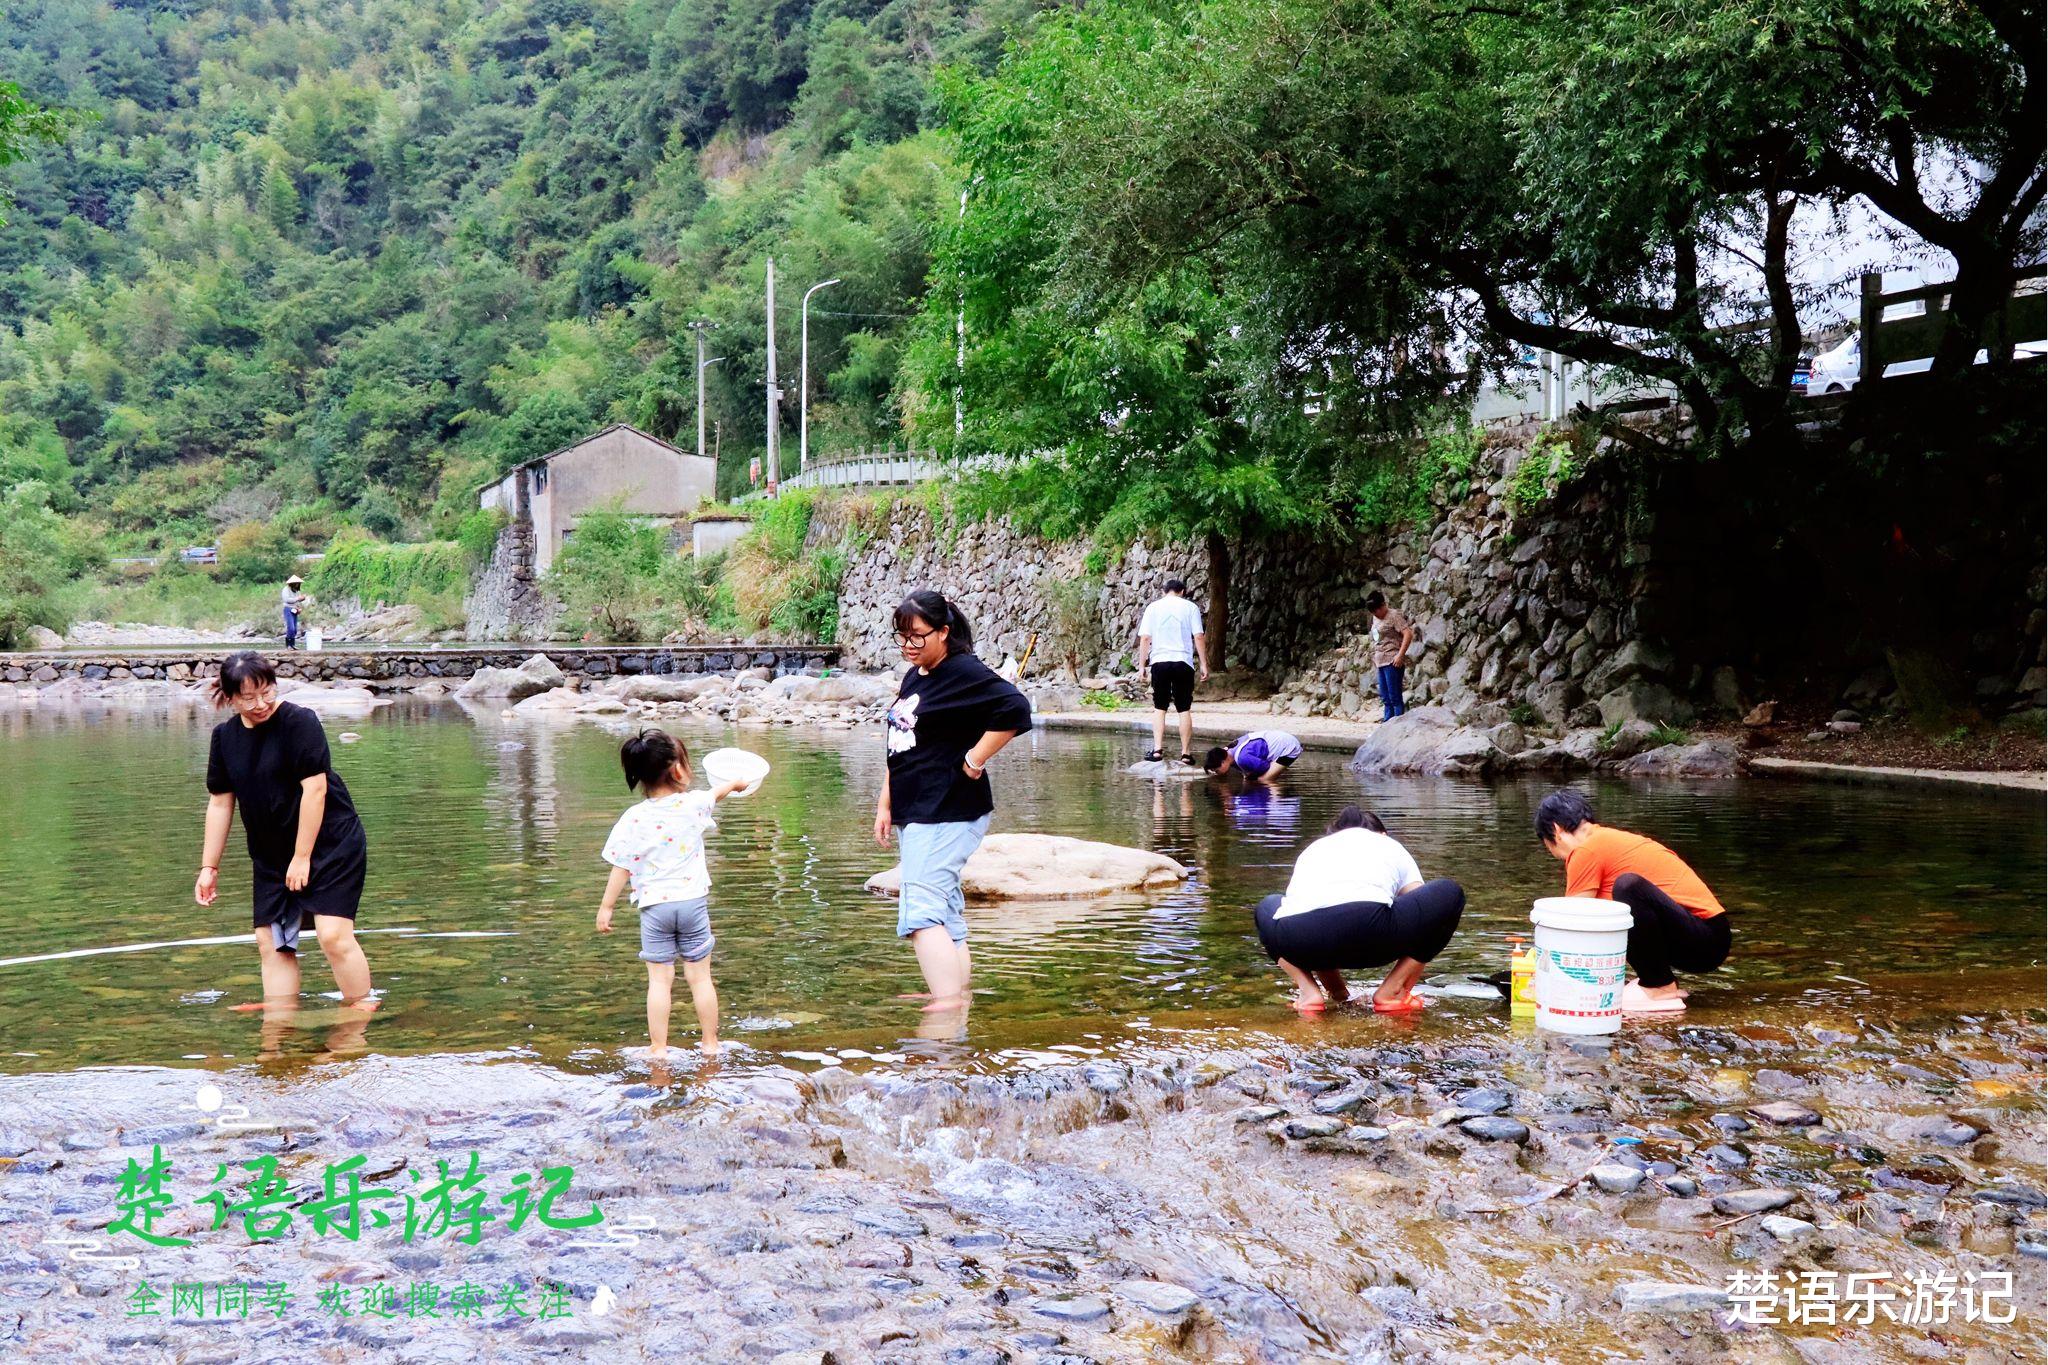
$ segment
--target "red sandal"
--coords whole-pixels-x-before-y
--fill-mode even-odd
[[[1372,1009],[1375,1014],[1398,1015],[1417,1013],[1427,1008],[1425,999],[1411,992],[1400,1001],[1393,1004],[1384,1004],[1375,997],[1372,1002]]]

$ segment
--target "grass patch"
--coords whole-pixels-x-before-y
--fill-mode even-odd
[[[270,632],[282,631],[278,585],[219,581],[208,573],[173,564],[144,579],[85,580],[73,585],[64,593],[65,614],[73,621],[97,620],[113,624],[142,623],[194,630],[226,630],[252,621]]]
[[[1132,708],[1136,705],[1113,691],[1106,689],[1097,689],[1086,692],[1083,697],[1084,705],[1094,708],[1113,711]]]

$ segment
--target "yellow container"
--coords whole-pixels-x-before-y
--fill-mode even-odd
[[[1511,1016],[1534,1018],[1537,1006],[1535,991],[1535,956],[1521,936],[1511,936],[1510,981]]]

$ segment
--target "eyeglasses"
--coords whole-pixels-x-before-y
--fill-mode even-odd
[[[895,637],[901,650],[913,650],[922,649],[929,640],[939,632],[927,631],[914,634],[906,634],[900,633]]]
[[[228,699],[231,706],[239,710],[248,710],[263,709],[275,703],[278,694],[275,684],[263,687],[253,694],[237,694]]]

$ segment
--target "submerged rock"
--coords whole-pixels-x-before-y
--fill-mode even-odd
[[[1819,1123],[1822,1117],[1814,1110],[1792,1101],[1774,1101],[1749,1107],[1748,1114],[1780,1126],[1804,1127]]]
[[[1059,836],[1019,833],[989,835],[966,864],[961,875],[962,892],[968,901],[1049,900],[1085,898],[1176,886],[1189,871],[1173,859],[1149,851]],[[871,877],[865,885],[873,893],[892,896],[900,894],[900,866]]]
[[[1760,1220],[1760,1228],[1773,1239],[1783,1242],[1793,1241],[1817,1231],[1815,1225],[1804,1220],[1780,1215],[1769,1215]]]
[[[1789,1190],[1760,1188],[1734,1191],[1715,1196],[1711,1204],[1715,1211],[1726,1216],[1733,1216],[1767,1212],[1787,1206],[1796,1201],[1797,1195]]]
[[[1483,1115],[1464,1119],[1459,1125],[1461,1131],[1471,1136],[1487,1141],[1506,1141],[1525,1144],[1530,1138],[1530,1130],[1526,1124],[1514,1119],[1498,1115]]]
[[[1193,1291],[1173,1283],[1144,1280],[1126,1280],[1115,1286],[1118,1294],[1146,1311],[1160,1316],[1178,1317],[1193,1309],[1200,1301],[1200,1297]]]
[[[1618,1286],[1613,1295],[1624,1312],[1675,1314],[1719,1310],[1729,1303],[1729,1295],[1726,1289],[1711,1286],[1655,1281],[1637,1281]]]

